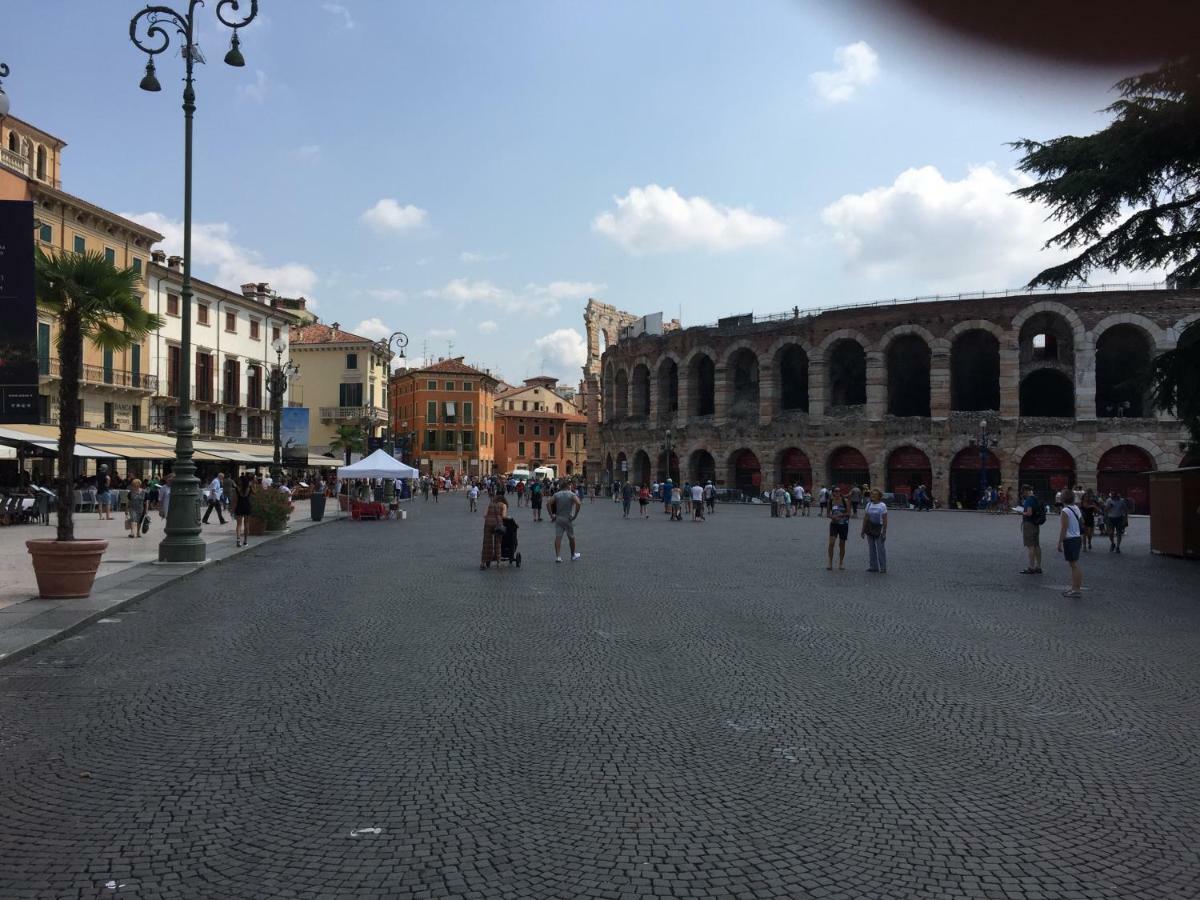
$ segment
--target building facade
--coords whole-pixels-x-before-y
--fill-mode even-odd
[[[542,466],[552,467],[560,474],[573,475],[581,472],[586,458],[584,444],[586,421],[573,402],[557,390],[557,379],[548,375],[525,379],[522,386],[508,388],[497,395],[495,403],[496,471],[507,474],[518,468],[525,468],[531,471]]]
[[[289,344],[291,327],[299,322],[291,311],[277,309],[268,284],[244,284],[240,294],[193,277],[191,348],[191,405],[197,436],[268,442],[273,439],[273,416],[266,378],[279,358],[272,346],[277,339]],[[178,407],[180,367],[182,259],[155,251],[147,275],[149,309],[162,317],[166,324],[150,338],[149,369],[155,384],[149,430],[161,432],[173,431]],[[290,346],[281,354],[284,362],[288,361]]]
[[[162,240],[163,235],[61,190],[62,152],[66,145],[62,140],[9,115],[0,121],[0,199],[33,201],[36,244],[46,252],[100,252],[118,268],[134,268],[144,279],[152,245]],[[150,403],[158,384],[149,366],[149,338],[121,351],[102,350],[90,342],[84,342],[80,392],[80,426],[130,431],[146,428]],[[56,347],[58,323],[52,315],[39,310],[36,339],[39,362],[39,419],[44,424],[57,424],[60,365]],[[142,303],[146,306],[145,283],[138,284]]]
[[[828,484],[868,483],[904,494],[925,483],[941,503],[974,506],[982,484],[1032,484],[1043,497],[1074,483],[1129,493],[1140,512],[1148,508],[1147,471],[1180,465],[1185,432],[1175,418],[1151,409],[1145,375],[1154,356],[1175,346],[1185,326],[1200,318],[1200,292],[1177,290],[1098,290],[866,306],[762,318],[735,316],[713,325],[619,340],[589,364],[600,371],[600,404],[590,412],[605,478],[709,480],[750,494],[779,483]]]
[[[318,322],[292,326],[290,340],[290,358],[301,370],[292,380],[290,390],[290,405],[307,407],[309,411],[309,454],[329,454],[339,426],[356,426],[369,437],[377,436],[388,423],[388,369],[393,355],[384,343],[343,330],[337,322],[328,325]]]
[[[399,370],[392,377],[392,418],[397,435],[413,435],[405,461],[420,468],[425,473],[434,472],[473,476],[487,475],[493,473],[495,454],[494,432],[495,414],[493,408],[498,380],[489,373],[466,364],[462,357],[440,360],[423,368]]]

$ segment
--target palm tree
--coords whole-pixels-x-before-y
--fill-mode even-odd
[[[343,424],[336,427],[334,437],[330,442],[330,452],[342,452],[345,463],[349,464],[349,455],[353,452],[361,452],[364,444],[362,430],[358,424]]]
[[[137,343],[149,333],[162,327],[163,320],[142,307],[140,298],[135,291],[140,276],[133,268],[118,269],[99,252],[47,254],[37,247],[35,261],[37,298],[41,306],[52,313],[59,323],[56,347],[61,365],[57,497],[57,541],[74,541],[73,518],[73,464],[78,422],[79,383],[82,370],[83,340],[87,339],[100,349],[123,350]]]
[[[1157,408],[1176,415],[1189,432],[1190,438],[1189,450],[1200,450],[1200,322],[1195,322],[1185,329],[1179,339],[1175,348],[1158,356],[1152,364],[1150,377],[1153,405]]]

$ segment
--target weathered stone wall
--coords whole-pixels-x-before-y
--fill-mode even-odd
[[[798,447],[810,460],[815,484],[833,481],[828,459],[839,447],[854,447],[868,459],[871,483],[886,486],[889,456],[900,447],[916,447],[929,457],[933,493],[942,501],[949,496],[951,459],[962,449],[976,446],[980,420],[985,418],[1003,483],[1015,486],[1022,456],[1032,448],[1047,445],[1062,447],[1074,458],[1077,481],[1094,486],[1098,459],[1108,449],[1126,444],[1143,448],[1158,468],[1179,464],[1184,430],[1166,414],[1137,419],[1097,417],[1095,343],[1108,328],[1126,323],[1143,331],[1155,353],[1172,348],[1186,325],[1200,317],[1200,292],[1153,290],[1042,294],[989,299],[919,302],[851,308],[724,328],[698,327],[611,343],[595,372],[604,414],[589,445],[589,457],[621,476],[616,460],[624,452],[632,478],[638,451],[647,453],[654,471],[669,428],[683,478],[690,477],[692,453],[707,451],[715,460],[717,481],[733,485],[733,455],[746,448],[758,458],[764,486],[781,480],[781,455]],[[993,334],[999,343],[999,409],[952,411],[950,352],[957,338],[974,329]],[[892,342],[902,335],[916,335],[929,347],[929,416],[888,416],[887,358]],[[1021,380],[1042,369],[1053,369],[1073,387],[1075,415],[1065,418],[1020,416]],[[833,406],[830,383],[840,377],[832,351],[841,339],[855,340],[866,353],[865,405]],[[780,355],[792,344],[801,347],[808,358],[808,411],[781,409]],[[714,413],[710,416],[693,416],[691,363],[702,353],[715,363]],[[630,384],[639,365],[646,365],[650,373],[649,410],[642,416],[640,403],[616,402],[615,384]],[[658,376],[667,359],[678,365],[678,410],[664,410]],[[1031,333],[1051,330],[1050,345],[1062,344],[1052,359],[1033,346]],[[757,376],[758,408],[746,409],[746,385]],[[744,367],[739,377],[732,360],[745,365],[744,347],[757,358],[757,375]],[[734,387],[740,376],[742,391],[735,406]],[[639,413],[615,417],[617,408]]]

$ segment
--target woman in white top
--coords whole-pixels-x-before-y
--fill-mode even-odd
[[[1071,569],[1071,588],[1063,592],[1063,597],[1076,598],[1082,597],[1082,572],[1079,563],[1082,541],[1082,513],[1079,507],[1072,502],[1068,502],[1060,511],[1060,531],[1056,549],[1063,554]]]
[[[869,563],[868,572],[886,573],[887,569],[885,542],[888,524],[888,507],[882,500],[881,490],[875,489],[870,491],[869,500],[865,508],[861,536],[867,540],[869,549]]]

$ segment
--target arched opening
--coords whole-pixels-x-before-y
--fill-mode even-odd
[[[888,345],[887,356],[888,413],[897,416],[914,417],[930,417],[930,383],[931,349],[919,335],[908,334],[897,337]]]
[[[813,479],[811,462],[805,453],[799,448],[791,447],[783,450],[779,456],[779,483],[790,486],[798,483],[810,489],[813,485]]]
[[[1019,408],[1021,417],[1043,417],[1074,418],[1075,413],[1074,386],[1068,375],[1057,369],[1037,369],[1025,377],[1020,384]]]
[[[977,507],[984,487],[999,487],[1001,476],[1000,461],[996,454],[989,449],[984,459],[978,446],[970,446],[959,451],[951,461],[950,469],[949,504],[951,508],[956,507],[970,509]]]
[[[648,367],[644,364],[639,364],[634,368],[632,378],[632,413],[635,418],[648,418],[650,409],[650,375]]]
[[[614,460],[612,454],[610,453],[605,455],[604,470],[610,481],[612,479],[614,470]]]
[[[779,356],[780,407],[784,411],[794,410],[809,412],[808,358],[804,349],[798,345],[792,344],[783,348]]]
[[[620,419],[627,418],[629,413],[629,384],[628,373],[623,369],[617,372],[615,379],[615,418]]]
[[[692,483],[706,484],[711,481],[715,483],[717,478],[715,460],[709,451],[701,449],[693,451],[689,458],[689,478]]]
[[[681,484],[678,454],[673,449],[670,454],[669,467],[667,455],[665,449],[658,453],[655,476],[659,483],[669,479],[676,484]]]
[[[1142,417],[1149,414],[1149,378],[1153,355],[1153,346],[1149,337],[1142,329],[1130,324],[1120,324],[1105,330],[1096,343],[1096,415],[1101,418],[1120,417]]]
[[[662,421],[668,422],[673,420],[679,409],[679,375],[678,366],[672,358],[666,358],[660,363],[658,373],[658,418]]]
[[[634,475],[630,468],[629,461],[627,456],[623,451],[618,453],[615,463],[614,477],[623,482],[627,480]]]
[[[690,416],[713,416],[715,409],[715,366],[713,360],[705,354],[698,354],[689,362],[688,380]]]
[[[741,348],[732,355],[728,362],[731,385],[730,399],[727,414],[730,418],[743,419],[756,419],[758,415],[759,393],[759,366],[757,356],[749,348]]]
[[[603,375],[602,394],[602,405],[603,419],[610,422],[615,416],[615,398],[616,390],[614,368],[610,365],[605,367]]]
[[[865,457],[862,453],[853,447],[845,446],[835,449],[829,459],[829,469],[831,481],[831,486],[839,486],[844,491],[849,491],[852,486],[857,485],[861,487],[870,484],[869,466]]]
[[[36,153],[36,177],[40,180],[45,180],[47,177],[47,157],[45,148],[38,145]]]
[[[951,349],[951,409],[957,411],[989,411],[1000,410],[1000,370],[999,341],[992,333],[981,329],[973,329],[960,334],[955,340]]]
[[[1019,468],[1019,479],[1022,484],[1029,484],[1039,499],[1048,504],[1053,503],[1056,494],[1074,486],[1076,481],[1075,463],[1070,453],[1064,449],[1053,445],[1040,445],[1027,452],[1022,458]]]
[[[925,485],[928,490],[932,480],[932,468],[929,458],[921,449],[911,446],[903,446],[895,449],[889,454],[887,465],[887,489],[903,498],[906,503],[915,492],[918,486]]]
[[[635,483],[647,485],[651,483],[651,462],[647,453],[643,450],[639,450],[635,455],[633,461],[633,475]]]
[[[834,407],[861,406],[866,404],[866,362],[864,349],[856,340],[844,338],[837,341],[830,347],[827,368],[829,387],[829,406]]]
[[[573,461],[567,460],[565,470],[567,475],[573,475],[574,473]]]
[[[8,148],[11,152],[19,154],[20,152],[20,143],[18,135],[15,131],[10,131],[8,139]]]
[[[730,456],[731,482],[734,487],[749,497],[757,496],[761,490],[761,468],[757,457],[751,450],[743,448],[736,451]]]
[[[1030,316],[1022,325],[1019,334],[1019,360],[1022,368],[1050,363],[1070,367],[1074,366],[1074,342],[1072,329],[1068,321],[1061,315],[1055,312],[1043,311]]]
[[[1143,449],[1134,445],[1120,445],[1109,450],[1102,455],[1097,465],[1097,490],[1104,496],[1110,491],[1117,492],[1131,502],[1132,510],[1140,514],[1150,513],[1150,485],[1149,472],[1156,468],[1152,457]]]

